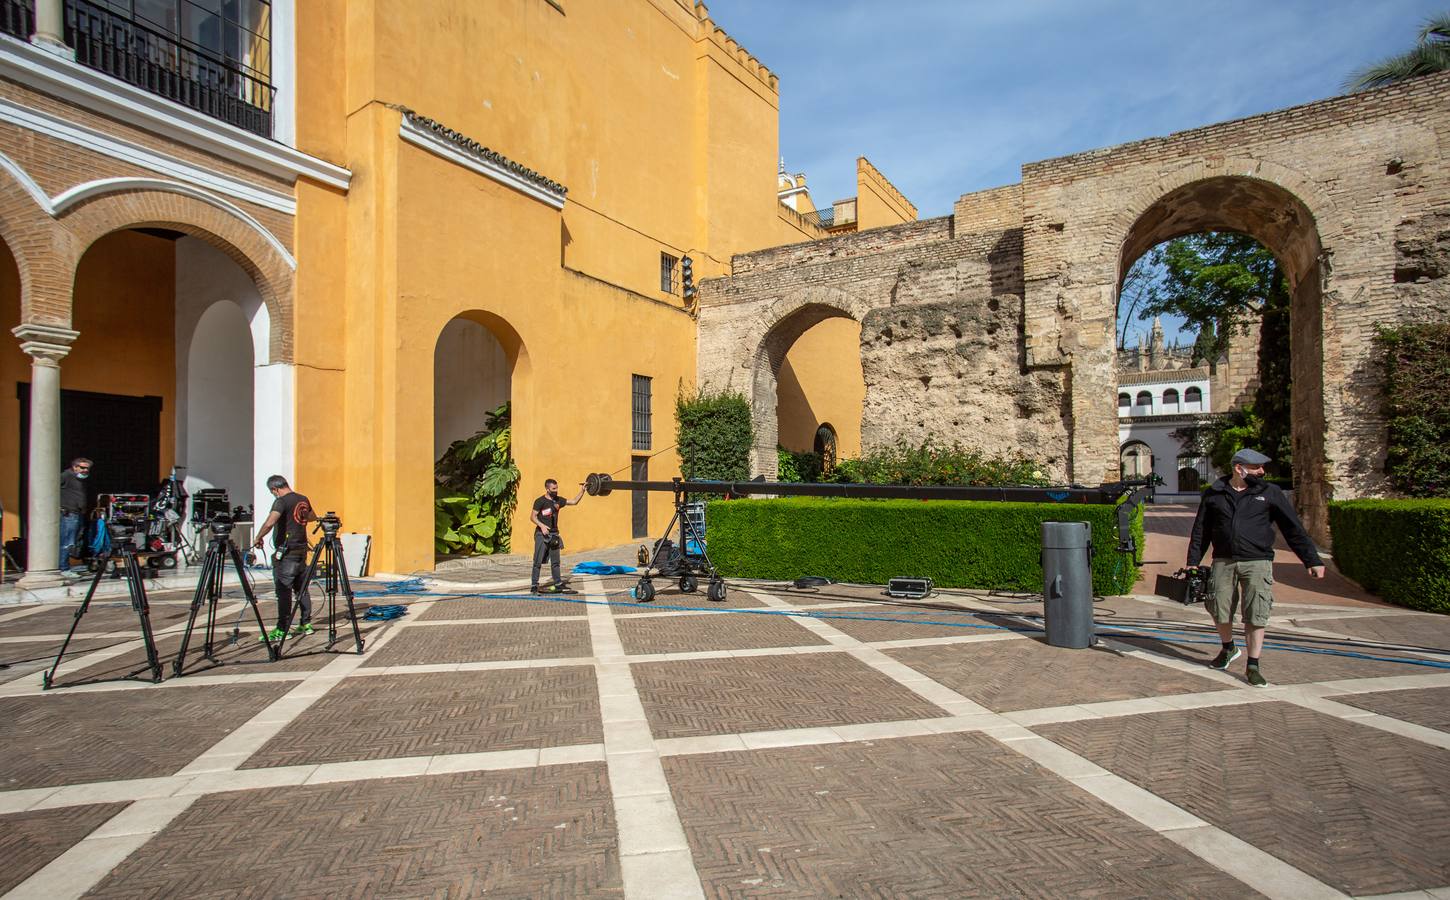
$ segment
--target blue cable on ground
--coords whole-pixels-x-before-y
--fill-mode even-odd
[[[374,585],[370,584],[361,589],[353,590],[354,597],[390,596],[395,595],[412,595],[419,594],[427,589],[423,578],[415,577],[392,582],[385,582],[380,585]]]

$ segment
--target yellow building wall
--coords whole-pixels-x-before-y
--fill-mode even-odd
[[[857,161],[857,229],[862,230],[899,224],[917,220],[917,210],[865,157],[859,157]]]
[[[725,273],[734,253],[816,237],[777,214],[778,103],[774,77],[686,0],[618,0],[608,3],[566,3],[567,16],[540,0],[437,0],[407,4],[368,0],[310,0],[299,9],[299,145],[354,172],[346,196],[306,183],[298,188],[296,334],[297,482],[319,506],[338,507],[347,529],[372,533],[374,569],[406,572],[433,568],[433,353],[448,321],[463,314],[490,327],[511,356],[515,457],[522,473],[513,549],[528,551],[528,509],[546,477],[557,477],[568,496],[591,470],[627,474],[631,453],[631,374],[654,379],[653,479],[678,474],[672,403],[680,387],[694,386],[695,329],[679,294],[660,290],[660,253],[694,258],[696,280]],[[399,138],[405,106],[569,188],[563,212]],[[588,498],[562,521],[569,548],[577,550],[631,541],[629,497]],[[651,528],[662,525],[672,510],[667,494],[651,495]]]
[[[61,364],[61,389],[138,396],[161,396],[159,481],[175,461],[175,250],[173,241],[129,230],[101,237],[83,257],[76,274],[72,328],[81,333]],[[31,381],[30,359],[13,340],[0,353],[0,447],[0,498],[5,506],[5,538],[17,535],[20,529],[19,438],[20,407],[16,395],[16,384]],[[19,279],[12,258],[8,254],[0,268],[0,325],[8,331],[20,324]],[[106,464],[103,447],[88,451],[100,468]],[[137,491],[152,492],[156,482],[134,486]]]
[[[865,395],[865,387],[860,361],[860,324],[851,319],[833,318],[818,323],[803,333],[787,353],[777,380],[777,413],[780,445],[794,451],[813,451],[815,434],[821,424],[828,423],[837,431],[837,459],[859,457],[861,448],[861,420]]]

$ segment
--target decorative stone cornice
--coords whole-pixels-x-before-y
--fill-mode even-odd
[[[20,349],[37,361],[55,363],[67,355],[71,345],[79,335],[78,331],[58,326],[33,323],[26,323],[13,328],[12,333],[21,341]]]
[[[406,141],[502,183],[557,209],[563,208],[567,191],[565,186],[482,145],[478,142],[432,119],[420,115],[405,107],[397,107],[404,117],[399,134]]]

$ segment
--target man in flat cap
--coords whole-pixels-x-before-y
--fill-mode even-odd
[[[1187,559],[1188,566],[1196,566],[1212,544],[1212,596],[1208,604],[1222,642],[1222,652],[1208,665],[1215,669],[1225,669],[1241,655],[1233,636],[1234,612],[1237,607],[1243,617],[1245,642],[1248,652],[1246,680],[1257,688],[1269,684],[1261,672],[1260,661],[1265,631],[1272,606],[1274,524],[1314,578],[1324,578],[1325,567],[1313,543],[1283,491],[1264,480],[1264,466],[1271,458],[1248,447],[1232,456],[1232,474],[1218,479],[1204,492],[1192,530]]]

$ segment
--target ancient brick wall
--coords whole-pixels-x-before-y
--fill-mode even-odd
[[[1220,228],[1247,232],[1274,251],[1287,270],[1293,295],[1294,443],[1301,509],[1323,538],[1327,498],[1383,493],[1384,423],[1378,409],[1378,377],[1370,343],[1375,323],[1450,317],[1450,73],[1153,139],[1027,164],[1020,184],[964,195],[949,217],[736,257],[732,277],[705,283],[700,298],[699,373],[702,381],[751,391],[764,444],[774,438],[773,361],[804,324],[828,315],[848,315],[863,323],[862,360],[868,388],[862,435],[867,446],[922,435],[961,439],[998,453],[1019,448],[1046,459],[1064,476],[1084,483],[1115,477],[1118,469],[1114,339],[1115,300],[1120,278],[1136,257],[1164,239]],[[760,449],[758,471],[773,472],[774,456]]]

